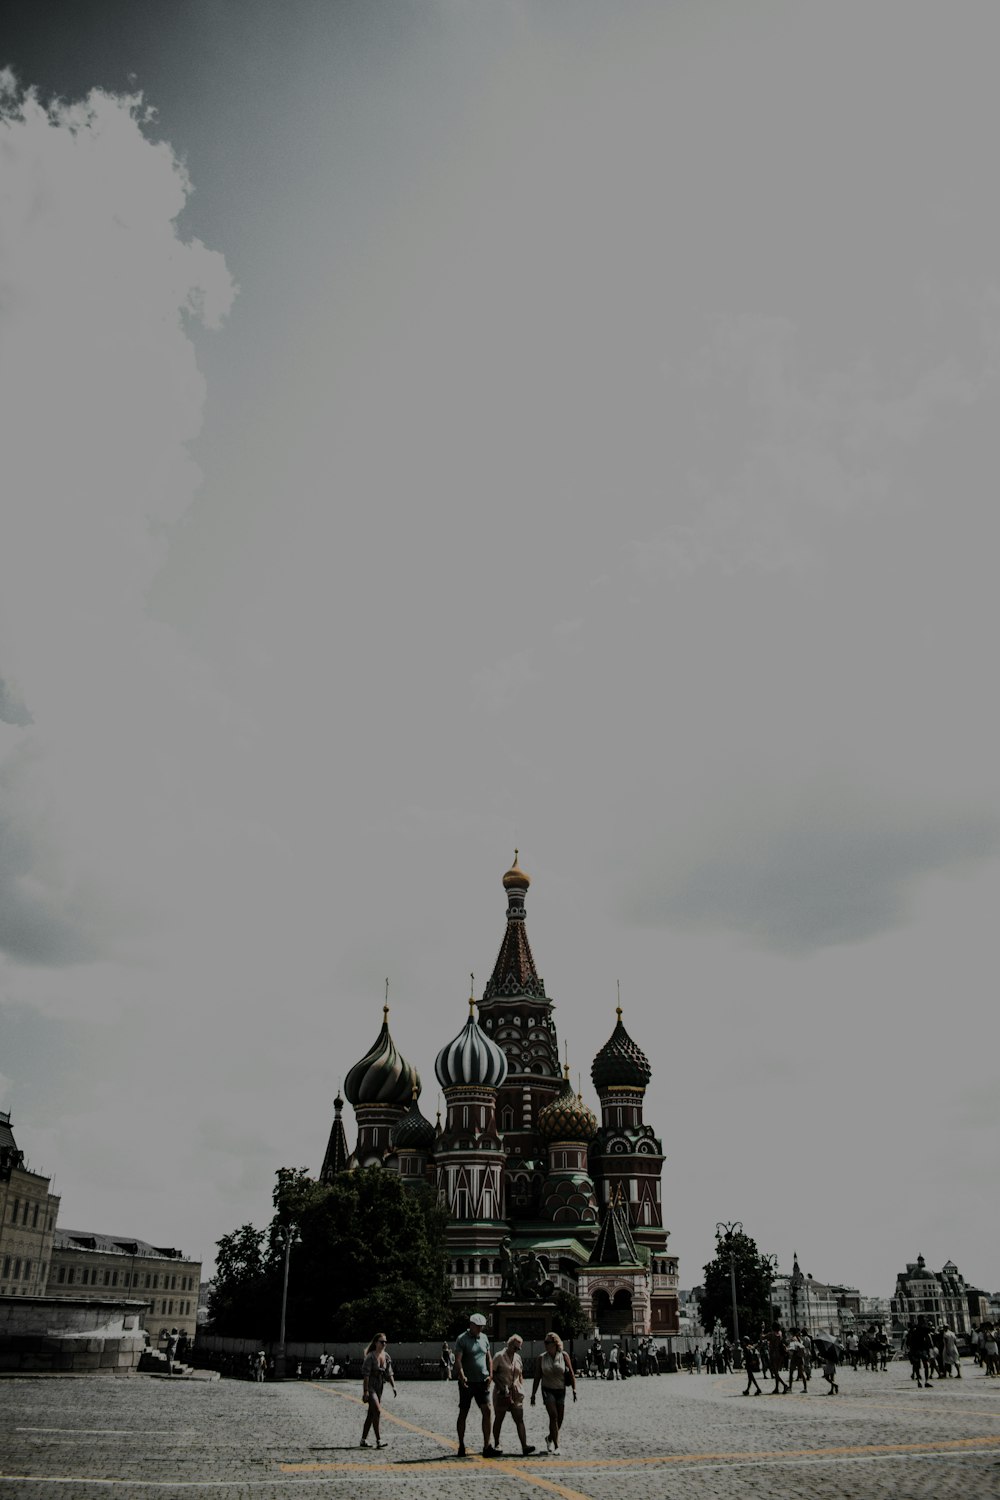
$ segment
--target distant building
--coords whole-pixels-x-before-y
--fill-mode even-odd
[[[785,1327],[801,1327],[811,1334],[825,1332],[837,1335],[858,1325],[863,1300],[858,1289],[838,1283],[824,1283],[809,1274],[803,1275],[796,1254],[793,1253],[793,1271],[789,1274],[775,1274],[770,1297],[775,1320]]]
[[[27,1169],[23,1152],[18,1149],[12,1130],[10,1112],[0,1112],[0,1295],[21,1296],[40,1296],[45,1292],[59,1201],[50,1191],[50,1178]]]
[[[184,1332],[193,1340],[196,1328],[201,1272],[201,1263],[185,1257],[180,1250],[156,1246],[141,1240],[56,1228],[46,1295],[58,1298],[107,1300],[110,1296],[149,1304],[143,1323],[155,1347],[163,1330]]]
[[[930,1326],[948,1325],[957,1333],[970,1333],[973,1320],[970,1315],[970,1291],[954,1262],[949,1260],[939,1273],[929,1270],[921,1254],[915,1263],[908,1263],[905,1271],[897,1276],[896,1288],[892,1300],[892,1316],[894,1328],[903,1329],[921,1315]]]

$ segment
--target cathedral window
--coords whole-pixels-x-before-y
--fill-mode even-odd
[[[509,1105],[503,1109],[501,1116],[501,1129],[505,1131],[512,1131],[514,1127],[514,1111]]]
[[[484,1275],[489,1274],[490,1270],[490,1265],[488,1260],[484,1258],[480,1262],[480,1273]]]

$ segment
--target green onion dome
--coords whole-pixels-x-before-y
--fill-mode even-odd
[[[507,1077],[508,1068],[506,1056],[499,1046],[480,1028],[473,1012],[473,1004],[470,1000],[470,1014],[461,1032],[439,1052],[435,1065],[436,1076],[443,1089],[458,1087],[480,1087],[499,1088]]]
[[[644,1090],[651,1077],[651,1069],[648,1059],[627,1033],[621,1021],[622,1011],[620,1005],[617,1009],[617,1023],[612,1035],[595,1057],[591,1072],[592,1079],[598,1094],[617,1088]]]
[[[419,1107],[418,1099],[414,1097],[407,1112],[391,1132],[391,1144],[394,1149],[415,1150],[429,1150],[433,1148],[436,1136],[435,1127],[422,1114]]]
[[[598,1122],[594,1114],[566,1078],[561,1092],[538,1112],[536,1127],[539,1134],[546,1142],[570,1141],[582,1142],[593,1140],[598,1133]]]
[[[352,1106],[379,1104],[406,1106],[419,1096],[421,1086],[419,1076],[415,1068],[401,1056],[392,1040],[388,1027],[388,1005],[383,1010],[383,1025],[373,1046],[351,1069],[344,1082],[344,1093]]]

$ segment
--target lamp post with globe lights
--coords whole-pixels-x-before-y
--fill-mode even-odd
[[[766,1253],[761,1255],[761,1262],[767,1279],[768,1287],[769,1328],[773,1327],[774,1319],[772,1294],[773,1282],[778,1263],[778,1257],[776,1253]]]
[[[284,1379],[286,1367],[286,1318],[289,1275],[290,1255],[292,1246],[300,1240],[298,1227],[294,1222],[280,1226],[280,1232],[284,1242],[284,1263],[278,1353],[277,1351],[275,1375],[277,1379]]]
[[[724,1241],[728,1249],[729,1258],[734,1340],[736,1348],[740,1348],[740,1337],[736,1293],[735,1265],[732,1242],[734,1235],[743,1234],[743,1225],[741,1221],[718,1222],[716,1226],[717,1236]]]

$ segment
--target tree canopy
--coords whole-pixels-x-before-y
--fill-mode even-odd
[[[729,1234],[717,1230],[717,1255],[704,1266],[704,1291],[701,1303],[701,1322],[709,1333],[718,1325],[724,1327],[730,1337],[734,1337],[730,1264],[730,1256],[735,1273],[736,1301],[741,1337],[746,1334],[756,1337],[769,1318],[770,1273],[753,1238],[741,1231]]]
[[[287,1234],[293,1233],[289,1256],[286,1338],[315,1340],[368,1338],[378,1327],[394,1341],[442,1338],[450,1320],[444,1234],[447,1216],[429,1191],[407,1189],[396,1175],[376,1168],[339,1174],[330,1185],[315,1182],[304,1169],[279,1169],[273,1197],[275,1212],[267,1231],[246,1225],[221,1239],[210,1308],[213,1330],[225,1334],[270,1338],[278,1335]]]

